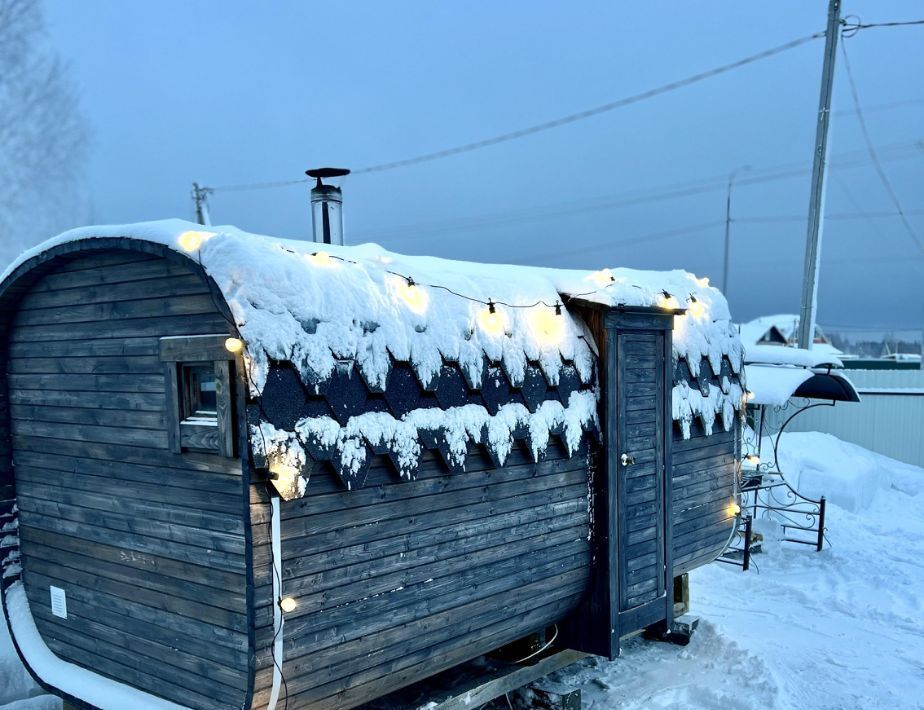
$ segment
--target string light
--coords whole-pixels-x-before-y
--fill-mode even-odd
[[[216,233],[204,231],[185,231],[178,238],[178,244],[185,252],[193,252],[199,249],[204,242],[215,236]]]
[[[726,511],[729,517],[736,517],[740,515],[741,511],[741,507],[736,501],[732,501],[727,508]]]
[[[290,597],[284,597],[279,600],[279,605],[282,611],[286,613],[290,613],[296,609],[297,604],[294,598]]]
[[[336,262],[330,254],[324,251],[319,251],[306,255],[306,259],[315,266],[326,268],[330,268],[336,266]]]
[[[666,310],[679,310],[680,306],[678,300],[672,294],[665,290],[662,290],[662,295],[658,302],[659,307]]]
[[[243,341],[234,337],[230,337],[225,340],[224,345],[227,351],[234,354],[240,353],[243,349],[244,345]]]
[[[411,277],[402,277],[396,280],[396,290],[398,295],[408,307],[412,311],[418,314],[422,314],[427,310],[429,299],[427,292],[422,289]]]
[[[697,299],[693,294],[690,294],[689,299],[689,303],[687,309],[689,315],[698,320],[705,318],[706,314],[706,309],[702,302]]]
[[[280,496],[287,501],[298,496],[299,492],[297,482],[300,475],[300,470],[294,466],[290,465],[279,460],[271,461],[269,468],[270,479]]]
[[[539,342],[546,345],[558,344],[563,338],[565,331],[565,321],[562,317],[561,304],[557,302],[552,308],[537,306],[532,311],[529,319],[534,335]]]
[[[586,280],[601,288],[607,287],[617,281],[616,277],[612,274],[611,269],[605,268],[592,273],[585,277]]]
[[[749,390],[745,390],[744,397],[745,402],[748,402],[753,401],[756,397],[755,393]]]
[[[754,454],[750,454],[745,457],[745,461],[749,464],[756,466],[760,463],[760,457]]]
[[[495,303],[489,299],[487,306],[478,313],[477,319],[479,327],[488,335],[493,337],[497,337],[505,333],[506,329],[506,318],[504,313],[498,311]]]

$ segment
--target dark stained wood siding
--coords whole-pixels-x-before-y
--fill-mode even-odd
[[[8,337],[7,379],[24,582],[37,626],[50,648],[62,658],[181,704],[204,708],[240,707],[246,698],[249,654],[246,579],[246,532],[240,460],[200,454],[172,455],[167,446],[164,374],[157,350],[159,337],[230,332],[201,275],[180,264],[147,254],[112,250],[73,258],[41,277],[23,297]],[[62,587],[67,593],[68,619],[50,614],[49,585]]]
[[[693,424],[690,439],[684,440],[678,423],[673,425],[673,509],[673,556],[675,576],[712,561],[724,549],[735,522],[729,506],[734,502],[738,443],[734,428],[726,433],[722,428],[721,422],[717,419],[712,435],[707,437],[699,421]]]
[[[587,449],[570,458],[554,443],[545,461],[535,465],[524,450],[514,450],[505,468],[497,469],[477,451],[471,451],[464,473],[450,473],[430,455],[423,461],[417,481],[400,481],[382,460],[375,461],[364,489],[347,493],[331,474],[319,471],[311,480],[307,498],[281,503],[282,594],[297,599],[297,610],[285,616],[283,673],[288,691],[288,708],[349,708],[474,657],[563,619],[586,591],[590,562]],[[254,488],[254,575],[266,584],[256,589],[257,673],[254,707],[265,708],[272,680],[272,602],[269,550],[266,541],[269,511],[264,492]]]

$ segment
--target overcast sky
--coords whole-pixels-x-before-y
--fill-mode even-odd
[[[87,179],[95,222],[116,223],[172,217],[192,218],[191,181],[217,186],[301,178],[305,168],[332,164],[356,169],[467,143],[612,101],[824,29],[827,2],[566,2],[362,3],[183,1],[136,2],[48,0],[47,17],[52,42],[72,67],[96,136]],[[347,178],[343,183],[347,242],[375,241],[392,250],[477,260],[582,267],[684,268],[720,283],[727,175],[742,165],[733,197],[732,266],[728,295],[735,318],[798,310],[823,40],[663,96],[523,139],[420,165]],[[924,257],[896,215],[867,155],[839,54],[833,124],[827,206],[818,322],[834,326],[924,328]],[[924,27],[865,30],[845,42],[873,142],[881,151],[882,165],[919,239],[924,240]],[[214,222],[286,237],[309,237],[308,185],[269,190],[215,193],[210,202]],[[867,22],[924,17],[922,3],[845,0],[843,11]],[[663,197],[671,185],[703,185],[683,197]],[[789,176],[764,180],[778,170]]]

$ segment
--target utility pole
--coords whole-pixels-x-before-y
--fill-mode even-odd
[[[829,0],[828,17],[816,133],[805,257],[803,286],[799,325],[798,344],[799,348],[810,349],[814,340],[814,332],[817,309],[817,295],[825,196],[826,156],[836,50],[841,21],[841,0]]]
[[[726,207],[724,249],[723,272],[721,287],[723,293],[728,299],[728,288],[730,253],[731,198],[733,182],[738,172],[750,170],[750,165],[735,167],[728,176]]]
[[[192,197],[195,205],[196,221],[200,224],[206,226],[211,226],[210,216],[208,211],[207,200],[208,195],[212,193],[213,189],[206,187],[200,186],[198,182],[193,182],[192,187]]]

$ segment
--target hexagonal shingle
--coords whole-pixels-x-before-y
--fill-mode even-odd
[[[386,383],[384,397],[389,409],[394,416],[399,418],[411,411],[420,407],[423,393],[419,382],[410,365],[406,363],[395,363],[389,373]]]
[[[523,383],[521,387],[521,393],[526,405],[531,412],[535,412],[541,403],[545,400],[548,387],[547,381],[539,368],[534,366],[527,366]]]
[[[324,396],[330,406],[334,416],[341,425],[345,425],[351,417],[361,414],[365,411],[365,404],[368,394],[364,380],[355,369],[352,363],[348,365],[338,365],[324,387]]]
[[[468,391],[464,377],[456,365],[444,365],[441,369],[439,380],[436,390],[436,398],[441,408],[445,409],[462,406],[468,402]]]

